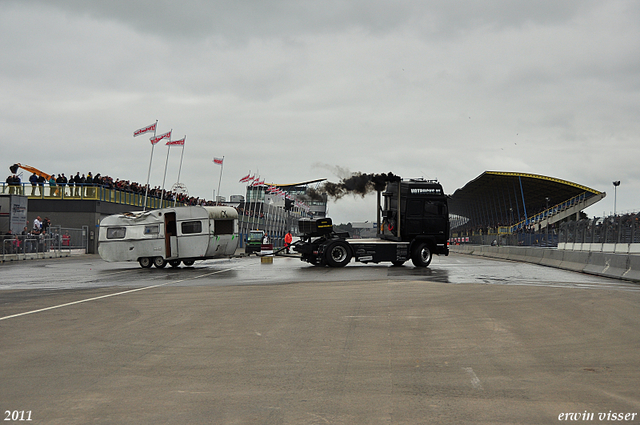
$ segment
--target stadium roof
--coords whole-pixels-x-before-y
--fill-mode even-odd
[[[309,185],[309,184],[318,183],[326,180],[326,178],[321,178],[323,179],[317,179],[298,183],[280,184],[270,184],[272,185],[281,188],[293,187]]]
[[[564,203],[577,196],[582,195],[588,198],[594,195],[604,195],[603,193],[589,187],[557,178],[527,173],[510,172],[486,171],[475,179],[469,182],[462,188],[455,191],[449,201],[450,213],[469,218],[473,225],[492,226],[514,224],[525,217],[529,217],[550,207]]]

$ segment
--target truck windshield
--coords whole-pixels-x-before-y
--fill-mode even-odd
[[[263,233],[261,232],[250,232],[248,236],[248,241],[262,241],[263,235]]]

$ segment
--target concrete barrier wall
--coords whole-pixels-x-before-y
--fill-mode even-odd
[[[562,249],[525,247],[504,247],[472,245],[452,245],[448,248],[453,252],[521,262],[533,263],[568,270],[587,273],[601,276],[640,282],[640,254],[617,253],[615,252],[573,251]]]
[[[65,250],[61,251],[51,251],[35,253],[15,254],[10,254],[0,255],[0,263],[28,260],[41,259],[53,258],[68,257],[72,255],[80,255],[77,251],[81,251],[82,254],[84,254],[84,250]]]

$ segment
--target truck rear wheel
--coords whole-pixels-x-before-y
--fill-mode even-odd
[[[169,263],[172,268],[176,268],[180,266],[181,262],[181,260],[170,260]]]
[[[428,267],[432,259],[432,252],[429,245],[425,242],[419,242],[414,248],[412,252],[412,257],[411,257],[413,264],[417,267]]]
[[[338,241],[329,245],[325,253],[326,258],[326,262],[329,266],[334,267],[343,267],[347,265],[350,261],[352,256],[349,247],[347,243],[342,241]]]

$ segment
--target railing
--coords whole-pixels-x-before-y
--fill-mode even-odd
[[[144,207],[145,194],[126,191],[88,184],[76,185],[63,185],[51,186],[47,184],[34,186],[28,183],[23,183],[19,185],[9,185],[6,183],[0,183],[0,194],[13,194],[26,196],[30,199],[61,200],[89,200],[102,201],[135,206],[140,207]],[[174,205],[174,200],[163,199],[150,195],[147,198],[147,208],[154,209],[169,207]],[[176,203],[176,205],[185,205],[182,203]]]
[[[561,212],[585,200],[594,194],[584,192],[566,201],[551,207],[541,212],[527,218],[527,219],[515,224],[516,225],[501,228],[501,233],[514,233],[532,224],[536,223]]]

